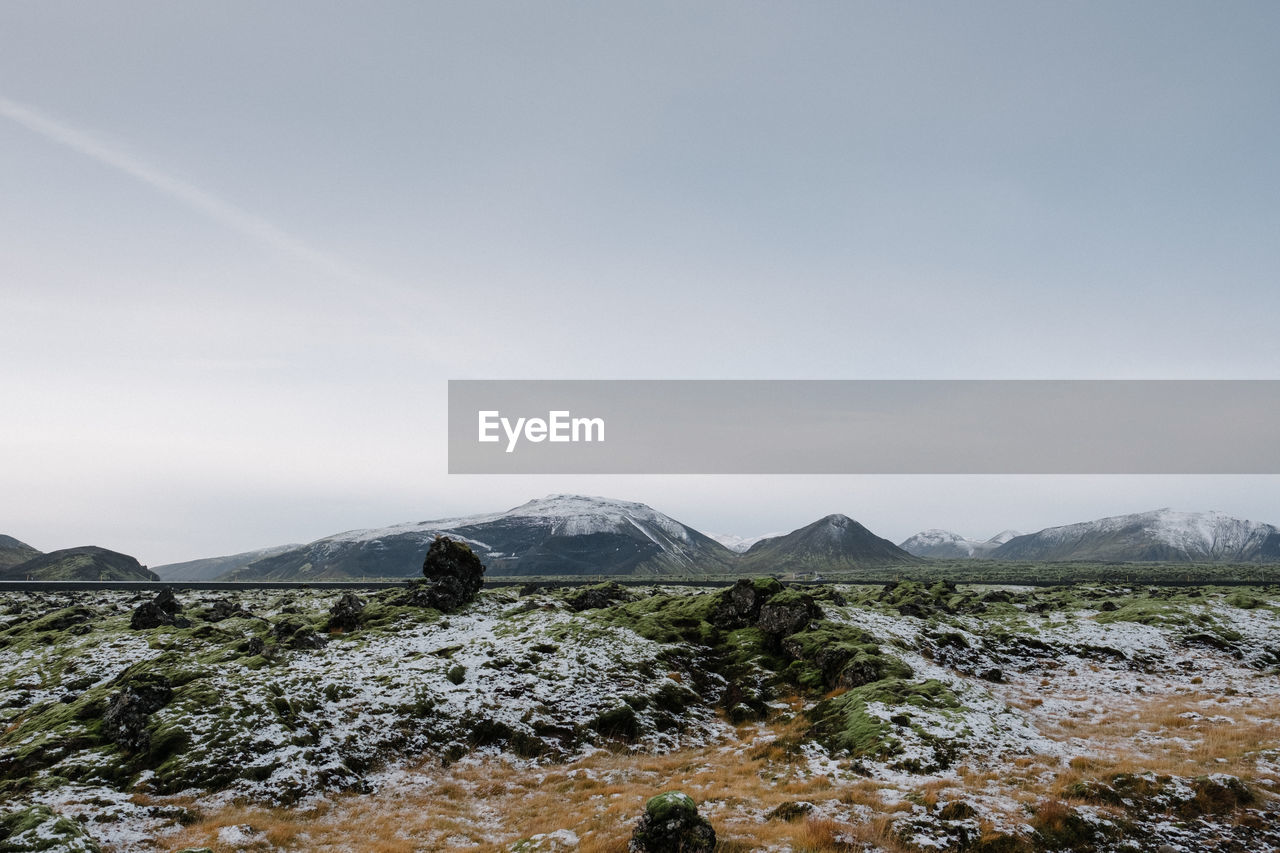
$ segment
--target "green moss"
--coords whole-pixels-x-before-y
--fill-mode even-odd
[[[719,639],[719,631],[711,625],[709,619],[719,600],[718,594],[704,593],[689,595],[658,595],[599,611],[600,617],[609,623],[629,628],[647,639],[665,643],[688,642],[711,646],[716,645]]]
[[[1250,609],[1265,608],[1274,611],[1278,609],[1267,601],[1244,590],[1235,590],[1224,597],[1224,602],[1231,606],[1242,609]]]
[[[1171,601],[1142,598],[1128,600],[1114,611],[1097,613],[1093,618],[1099,624],[1110,624],[1118,622],[1129,622],[1148,625],[1186,625],[1191,623],[1191,619],[1184,606],[1180,603]]]
[[[788,661],[771,637],[757,628],[744,628],[728,632],[722,639],[722,646],[727,652],[732,663],[745,666],[755,665],[774,671],[780,671],[787,666]]]
[[[404,593],[400,590],[386,590],[371,597],[361,613],[363,631],[385,631],[391,629],[400,629],[407,625],[421,625],[438,623],[442,617],[440,611],[430,608],[397,605],[391,602]]]
[[[911,676],[911,669],[896,658],[882,653],[880,644],[874,636],[854,626],[820,620],[807,629],[787,637],[781,644],[793,661],[787,669],[787,676],[800,687],[810,690],[840,686],[855,687],[889,677],[906,678]]]
[[[0,849],[9,853],[35,853],[39,851],[57,851],[61,853],[100,853],[100,847],[77,822],[56,813],[46,806],[38,805],[7,814],[0,819]]]
[[[766,597],[772,596],[782,592],[784,588],[782,583],[775,578],[769,577],[754,578],[752,582],[755,589]]]
[[[811,595],[797,587],[790,587],[773,594],[767,601],[768,604],[774,606],[788,606],[803,605],[812,599]]]
[[[687,822],[693,820],[697,814],[696,803],[690,796],[679,791],[667,791],[651,798],[646,802],[645,811],[654,823],[665,823],[669,821]]]
[[[851,755],[886,759],[901,752],[901,744],[892,734],[891,724],[869,713],[866,706],[873,702],[894,706],[903,705],[935,709],[957,709],[959,703],[953,692],[939,681],[910,682],[899,678],[887,678],[848,691],[836,697],[821,702],[808,714],[813,723],[811,734],[832,749],[848,751]]]

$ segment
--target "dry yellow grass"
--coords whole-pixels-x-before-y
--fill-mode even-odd
[[[747,726],[738,742],[659,755],[597,753],[569,764],[551,767],[530,767],[494,759],[445,767],[431,761],[411,771],[414,781],[389,784],[376,795],[339,795],[316,807],[288,809],[241,805],[217,810],[166,840],[165,850],[204,845],[221,852],[217,834],[223,827],[249,825],[279,849],[315,851],[369,851],[373,853],[436,850],[465,846],[478,851],[502,851],[521,838],[568,828],[579,836],[581,853],[621,853],[647,799],[658,791],[676,788],[690,793],[716,825],[723,851],[755,850],[766,844],[808,852],[850,850],[850,841],[872,843],[889,852],[900,849],[883,821],[844,821],[828,817],[762,822],[762,816],[785,801],[804,800],[847,806],[864,805],[886,813],[874,782],[859,778],[833,785],[827,778],[808,774],[760,746],[759,732]],[[361,837],[351,837],[358,826]]]
[[[1029,821],[1051,827],[1064,815],[1073,783],[1122,773],[1152,772],[1186,776],[1224,771],[1253,781],[1258,751],[1280,749],[1280,697],[1239,697],[1224,707],[1211,692],[1186,692],[1138,698],[1103,715],[1040,719],[1042,729],[1052,737],[1084,739],[1088,749],[1067,763],[1055,756],[981,757],[943,777],[924,777],[885,800],[882,783],[853,775],[835,782],[812,774],[793,746],[797,728],[741,726],[735,741],[660,755],[601,751],[565,765],[534,766],[491,758],[444,767],[432,759],[387,782],[376,795],[337,795],[307,807],[290,809],[240,805],[205,812],[201,820],[166,839],[162,850],[204,845],[220,852],[231,849],[218,843],[219,829],[246,824],[263,833],[274,849],[291,851],[405,853],[466,847],[485,853],[504,850],[521,838],[568,828],[579,836],[581,853],[621,853],[646,800],[660,790],[679,789],[691,794],[716,827],[722,853],[770,848],[812,853],[872,849],[893,853],[905,849],[892,832],[896,812],[967,798],[982,801],[983,833]],[[818,812],[796,822],[763,821],[763,816],[783,802],[802,800],[822,804]]]

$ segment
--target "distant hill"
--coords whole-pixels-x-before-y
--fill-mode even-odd
[[[1047,529],[1014,538],[991,553],[992,559],[1034,561],[1107,561],[1218,562],[1239,563],[1280,561],[1280,530],[1273,525],[1234,518],[1218,512],[1177,512],[1167,508],[1149,512],[1117,516]]]
[[[888,540],[877,536],[862,525],[845,515],[833,514],[783,536],[761,540],[747,550],[740,560],[740,571],[756,573],[814,572],[832,572],[899,563],[912,564],[920,561]]]
[[[255,550],[233,555],[200,559],[153,567],[153,571],[163,580],[182,581],[203,581],[212,580],[244,568],[254,562],[302,547],[297,543]]]
[[[0,535],[0,572],[38,556],[42,552],[12,537],[5,535]]]
[[[95,546],[83,546],[41,554],[22,563],[8,568],[0,572],[0,580],[25,580],[90,581],[157,581],[158,577],[130,556]]]
[[[1015,531],[1006,530],[986,540],[971,540],[953,532],[934,528],[923,531],[912,536],[900,544],[901,548],[914,556],[937,559],[958,559],[987,557],[1004,543],[1021,534]]]
[[[239,580],[264,580],[369,577],[411,577],[420,574],[426,547],[438,533],[467,542],[494,575],[566,575],[583,574],[656,576],[733,572],[737,555],[709,537],[641,503],[575,495],[553,495],[498,513],[428,521],[338,534],[258,560],[228,575]]]

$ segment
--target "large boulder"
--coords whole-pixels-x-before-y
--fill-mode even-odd
[[[658,795],[647,801],[644,814],[633,832],[628,848],[629,853],[712,853],[716,844],[716,834],[712,826],[697,813],[696,805],[692,798],[680,791],[670,791]]]
[[[329,610],[328,629],[346,632],[357,630],[362,623],[362,618],[365,602],[351,592],[346,592],[341,597]]]
[[[745,627],[754,624],[759,617],[761,609],[769,599],[783,590],[782,584],[774,578],[761,578],[755,579],[741,578],[731,587],[720,594],[720,598],[710,618],[711,623],[722,629],[729,630]]]
[[[431,607],[444,611],[455,610],[474,600],[482,585],[485,567],[467,544],[439,534],[428,548],[423,567],[424,580],[411,584],[410,589],[395,601],[398,605]]]
[[[290,649],[320,649],[326,645],[326,639],[315,630],[311,624],[300,617],[293,615],[285,615],[272,624],[269,634],[270,638],[282,647]]]
[[[823,617],[823,613],[811,595],[792,589],[788,589],[772,597],[761,606],[756,625],[763,632],[780,637],[784,637],[803,630],[813,621]]]
[[[144,682],[126,686],[109,698],[107,708],[103,716],[103,734],[127,752],[133,753],[146,751],[151,746],[148,725],[150,715],[163,707],[171,700],[173,693],[170,683],[164,677],[155,677]]]
[[[170,588],[164,587],[152,601],[145,602],[136,609],[131,618],[131,629],[142,630],[165,626],[188,627],[191,623],[181,615],[182,606]]]

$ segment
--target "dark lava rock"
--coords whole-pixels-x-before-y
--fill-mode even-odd
[[[353,631],[359,628],[362,623],[362,614],[365,607],[365,602],[351,592],[347,592],[330,608],[329,615],[328,628],[332,630],[336,629],[346,632]]]
[[[624,704],[599,714],[588,723],[591,728],[608,737],[617,737],[626,740],[633,740],[641,735],[641,728],[640,723],[633,708],[628,705]]]
[[[127,686],[111,696],[103,718],[103,731],[106,737],[128,752],[143,752],[150,746],[150,734],[147,728],[150,715],[164,707],[172,698],[173,692],[169,681],[161,677],[139,684]]]
[[[698,815],[696,805],[688,795],[677,791],[668,791],[652,798],[647,802],[645,812],[635,829],[628,846],[629,853],[711,853],[715,848],[716,834],[710,823]]]
[[[565,600],[569,607],[576,612],[607,607],[615,603],[631,600],[632,596],[626,589],[616,582],[601,584],[584,587],[567,596]]]
[[[408,591],[394,602],[400,606],[430,607],[444,611],[452,611],[473,601],[483,583],[485,567],[480,560],[465,543],[455,541],[446,536],[436,536],[428,550],[422,567],[425,580],[413,583]]]
[[[1112,601],[1108,600],[1103,602],[1099,607],[1099,611],[1104,612],[1115,612],[1120,608]]]
[[[869,656],[856,656],[838,671],[833,683],[833,687],[853,689],[879,680],[885,676],[883,659]],[[823,661],[818,660],[819,666]]]
[[[780,582],[772,578],[750,579],[744,578],[738,580],[732,587],[722,593],[710,620],[716,627],[727,630],[745,627],[755,623],[759,617],[762,606],[772,597],[781,592],[783,588]]]
[[[170,588],[166,587],[153,600],[144,602],[135,609],[131,619],[131,628],[138,630],[151,629],[164,626],[189,627],[191,623],[180,615],[182,608]]]
[[[177,599],[171,588],[165,586],[157,595],[153,602],[160,608],[171,614],[176,614],[182,611],[183,607]]]
[[[282,618],[271,626],[270,636],[283,647],[293,649],[318,649],[324,647],[326,641],[324,637],[317,633],[311,625],[296,616],[290,615]]]
[[[810,595],[789,590],[772,597],[760,607],[759,615],[755,626],[765,633],[784,637],[805,629],[813,620],[822,618],[822,611]]]
[[[229,618],[253,618],[253,615],[243,608],[240,603],[232,599],[220,599],[209,606],[200,616],[205,620],[211,622],[219,622]]]

